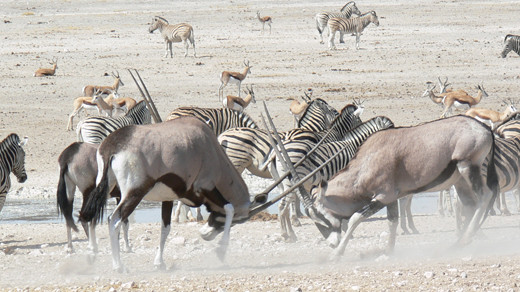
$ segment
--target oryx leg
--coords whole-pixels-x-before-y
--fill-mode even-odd
[[[387,216],[389,227],[390,234],[389,236],[387,249],[387,253],[392,253],[394,249],[395,245],[396,236],[396,232],[398,224],[399,216],[399,210],[398,201],[396,201],[386,206],[387,208]],[[409,198],[409,202],[411,202],[411,200],[412,196],[408,196]]]
[[[217,255],[219,259],[223,261],[225,257],[228,245],[229,245],[230,233],[231,224],[233,219],[234,213],[234,209],[232,204],[229,203],[223,206],[226,214],[225,219],[223,236],[219,242],[217,249]]]
[[[156,269],[164,270],[166,267],[163,257],[165,243],[168,236],[170,232],[171,226],[171,218],[173,207],[173,201],[166,201],[162,203],[161,213],[162,215],[161,228],[160,243],[158,248],[156,254],[154,261],[154,265]]]
[[[414,195],[410,195],[405,197],[399,198],[398,203],[400,222],[401,229],[403,230],[403,234],[411,234],[407,227],[408,224],[408,226],[413,231],[411,232],[415,234],[419,233],[414,224],[412,215],[411,210],[411,203],[413,196]]]
[[[332,259],[340,257],[344,253],[346,246],[354,231],[357,226],[363,221],[379,211],[386,205],[376,200],[372,200],[369,204],[365,205],[363,208],[352,215],[349,220],[348,223],[347,231],[342,235],[341,240],[339,244],[332,254]]]

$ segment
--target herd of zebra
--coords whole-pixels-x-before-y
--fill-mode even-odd
[[[167,121],[182,120],[186,117],[193,117],[203,122],[213,133],[230,163],[240,175],[247,169],[252,175],[283,182],[278,185],[281,193],[293,187],[296,182],[302,183],[297,190],[282,198],[279,204],[279,218],[282,237],[289,242],[297,241],[297,237],[292,227],[298,220],[294,218],[300,199],[320,231],[327,237],[332,246],[345,246],[349,236],[344,236],[339,244],[339,237],[333,237],[336,218],[355,219],[348,223],[349,233],[363,219],[373,214],[376,209],[387,207],[390,221],[395,221],[394,200],[385,198],[382,203],[374,197],[370,203],[355,210],[335,210],[326,204],[327,180],[337,184],[340,177],[350,170],[349,165],[365,142],[379,132],[391,133],[390,129],[395,129],[392,121],[387,117],[379,116],[363,122],[360,117],[363,110],[362,105],[348,104],[338,111],[320,97],[308,101],[305,109],[301,114],[294,129],[279,134],[282,143],[273,141],[271,131],[262,129],[246,112],[225,108],[182,107],[174,110],[167,117]],[[99,147],[110,147],[103,142],[114,133],[121,135],[126,126],[152,124],[152,114],[148,104],[141,100],[123,116],[117,118],[105,117],[91,117],[81,122],[78,128],[79,141],[68,146],[59,156],[60,174],[57,191],[57,203],[66,220],[69,252],[73,250],[71,230],[77,231],[73,215],[73,205],[76,188],[82,193],[83,199],[80,215],[80,221],[89,239],[89,244],[93,251],[97,249],[95,235],[95,219],[85,220],[92,194],[99,186],[96,178],[102,169]],[[488,188],[494,192],[520,191],[520,115],[515,115],[493,130],[491,150],[483,146],[478,156],[481,160],[470,162],[480,166],[477,170],[470,164],[463,165],[470,169],[469,174],[459,169],[461,177],[484,178],[482,189]],[[334,35],[339,30],[341,43],[346,32],[356,35],[356,48],[359,48],[359,38],[365,27],[372,23],[380,25],[375,10],[362,14],[353,2],[349,2],[338,12],[318,13],[315,18],[322,44],[325,27],[329,29],[329,48],[334,49]],[[0,143],[0,212],[4,204],[6,194],[10,187],[9,173],[14,173],[20,183],[27,179],[24,163],[25,155],[23,147],[27,141],[21,139],[14,133]],[[173,57],[172,42],[184,42],[186,56],[190,42],[196,55],[193,28],[188,24],[169,25],[165,18],[155,17],[149,32],[159,29],[166,42],[166,55]],[[465,159],[462,154],[461,158],[455,157],[430,181],[415,188],[417,192],[431,189],[439,185],[452,183],[464,195],[474,187],[459,182],[453,183],[456,164]],[[162,254],[171,223],[174,201],[161,198],[152,198],[162,202],[162,226],[160,244],[154,265],[161,268],[165,266]],[[460,207],[457,219],[457,230],[462,234],[465,228],[477,225],[472,218],[482,223],[484,217],[472,217],[476,210],[468,210],[467,205],[480,205],[480,201],[469,202],[467,197],[462,195],[459,201]],[[512,50],[520,55],[520,36],[507,35],[504,41],[503,58]],[[191,203],[189,198],[181,198],[173,220],[178,221],[181,201],[193,206],[210,204],[208,200],[223,200],[218,197]],[[128,250],[128,223],[125,216],[117,214],[122,221],[126,244]],[[119,202],[125,190],[114,188],[109,193]],[[222,216],[208,219],[223,224]],[[290,169],[289,165],[294,165],[294,171],[281,180]],[[282,158],[278,151],[284,152],[286,157]],[[208,232],[208,238],[214,238],[213,233]],[[299,179],[304,177],[310,177],[304,182]],[[226,215],[225,226],[230,225]],[[175,184],[172,189],[183,187]],[[185,190],[195,193],[199,190]],[[224,208],[227,216],[229,210]]]

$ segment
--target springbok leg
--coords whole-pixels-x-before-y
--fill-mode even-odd
[[[161,212],[162,214],[161,231],[160,243],[154,260],[154,265],[156,269],[164,270],[166,267],[163,257],[164,248],[166,240],[170,232],[171,226],[171,215],[173,208],[173,201],[166,201],[162,203],[162,207]]]

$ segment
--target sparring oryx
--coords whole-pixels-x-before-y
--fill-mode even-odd
[[[91,192],[96,186],[97,165],[96,154],[99,144],[95,144],[79,142],[74,142],[62,151],[58,159],[59,166],[60,170],[57,191],[57,204],[66,221],[67,237],[67,252],[71,253],[74,252],[72,244],[72,235],[71,230],[78,231],[73,218],[73,205],[76,186],[83,196],[82,204],[85,205]],[[82,226],[89,239],[89,248],[94,251],[97,251],[97,243],[95,235],[95,225],[93,221],[89,226],[87,222],[81,221]],[[125,247],[127,251],[131,251],[128,238],[128,220],[123,224]],[[115,188],[110,194],[111,197],[115,197],[119,202],[119,189]]]
[[[392,252],[395,242],[398,215],[397,204],[398,198],[420,192],[442,190],[454,184],[465,208],[466,221],[464,225],[464,230],[457,243],[461,245],[468,243],[483,222],[491,205],[499,190],[494,160],[494,136],[489,128],[472,118],[464,116],[457,116],[434,121],[415,126],[383,130],[371,135],[359,149],[357,154],[350,164],[328,182],[322,182],[319,187],[313,189],[313,202],[308,211],[315,213],[320,220],[315,220],[319,229],[331,246],[336,247],[333,257],[342,255],[355,228],[363,221],[384,207],[387,207],[390,230],[388,250]],[[348,227],[340,242],[342,219],[348,219]],[[481,172],[481,168],[487,158],[488,168]]]
[[[121,191],[121,200],[108,219],[113,262],[113,268],[122,271],[123,267],[120,259],[119,232],[122,221],[127,219],[142,199],[153,200],[161,202],[179,200],[192,207],[198,207],[204,204],[210,212],[208,221],[200,230],[203,239],[211,240],[224,230],[224,234],[217,249],[218,256],[222,259],[225,255],[229,239],[231,224],[246,220],[249,216],[250,199],[246,185],[221,148],[213,131],[203,122],[193,117],[183,117],[157,124],[138,126],[133,125],[122,128],[114,132],[105,139],[98,149],[97,156],[98,167],[97,184],[86,205],[81,208],[80,219],[88,221],[101,219],[108,193],[117,185]],[[156,259],[162,258],[163,245],[171,227],[162,225],[161,242]]]

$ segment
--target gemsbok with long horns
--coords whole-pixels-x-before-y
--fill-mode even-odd
[[[98,168],[96,158],[96,153],[99,145],[95,144],[79,142],[74,142],[63,150],[58,159],[60,169],[57,190],[57,200],[58,210],[64,217],[66,222],[67,236],[67,253],[74,253],[72,242],[72,230],[78,233],[78,228],[74,222],[73,215],[74,195],[77,188],[82,195],[82,206],[85,205],[91,192],[96,187],[96,177]],[[81,221],[81,224],[89,240],[89,250],[98,251],[97,242],[95,234],[95,222],[92,223]],[[128,220],[123,225],[125,247],[127,251],[131,251],[128,236]],[[118,202],[120,197],[119,188],[115,188],[110,194],[111,197],[115,197]]]
[[[249,61],[244,61],[244,65],[245,67],[243,72],[239,72],[225,71],[222,72],[220,78],[221,84],[219,88],[219,102],[223,96],[223,91],[224,87],[226,87],[228,83],[237,84],[239,97],[240,97],[240,92],[241,82],[247,77],[248,73],[251,73],[250,68],[251,70],[252,66],[250,66]]]
[[[108,95],[112,93],[117,93],[120,86],[124,86],[124,84],[121,79],[118,71],[115,72],[117,73],[112,72],[111,74],[114,78],[114,82],[113,85],[109,86],[89,85],[83,87],[82,91],[84,95],[85,96],[89,96],[93,97],[98,91],[102,94]]]
[[[167,20],[163,17],[155,16],[152,21],[152,23],[149,28],[149,32],[152,33],[158,28],[161,34],[164,39],[166,47],[166,52],[164,57],[168,57],[168,52],[170,52],[170,57],[173,58],[173,54],[172,43],[177,42],[183,42],[185,49],[185,58],[188,54],[188,49],[189,47],[188,40],[192,45],[194,53],[194,57],[196,57],[195,43],[193,27],[186,23],[181,23],[173,25],[169,24]]]
[[[347,167],[333,177],[328,183],[324,181],[312,191],[312,205],[306,207],[310,212],[316,214],[316,225],[332,247],[336,247],[332,257],[337,257],[342,255],[353,232],[360,223],[381,209],[387,207],[390,232],[388,247],[389,253],[394,249],[398,216],[397,200],[407,195],[427,191],[442,190],[454,185],[465,208],[464,232],[456,242],[460,245],[468,244],[486,218],[487,212],[499,191],[498,180],[494,160],[494,137],[492,131],[486,126],[472,118],[464,116],[456,116],[450,118],[438,120],[411,127],[396,128],[380,131],[370,136],[360,148]],[[347,231],[341,236],[341,219],[348,219]],[[487,158],[488,164],[486,171],[481,172],[482,165]],[[310,198],[303,198],[307,203]]]
[[[124,127],[114,132],[104,140],[97,152],[98,169],[97,184],[85,206],[81,208],[80,219],[86,221],[101,220],[108,193],[117,185],[121,191],[121,200],[108,219],[110,239],[112,250],[113,268],[122,272],[123,266],[120,258],[119,235],[121,224],[133,211],[142,199],[162,201],[180,200],[192,207],[206,206],[210,213],[207,223],[200,230],[203,239],[212,240],[223,230],[224,234],[217,249],[217,255],[222,259],[225,255],[229,240],[231,225],[248,219],[251,204],[247,186],[224,153],[211,129],[203,122],[193,117],[184,117],[157,124]],[[170,229],[162,225],[161,238],[166,237]]]

